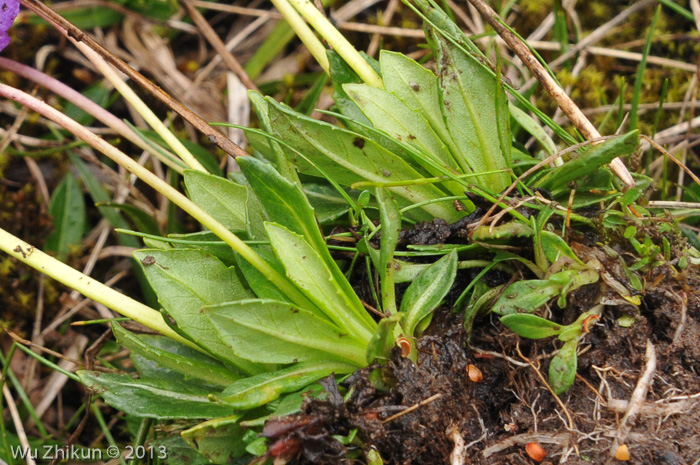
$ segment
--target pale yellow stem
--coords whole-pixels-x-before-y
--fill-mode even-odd
[[[330,75],[330,67],[326,53],[326,48],[316,36],[303,19],[291,5],[285,0],[272,0],[273,4],[283,16],[287,22],[325,72]]]
[[[381,78],[353,46],[330,22],[312,3],[307,0],[287,0],[326,41],[348,64],[360,77],[364,82],[375,87],[383,88],[383,82]],[[281,2],[286,0],[278,0]]]
[[[48,276],[78,291],[87,297],[106,306],[111,309],[160,333],[192,347],[196,347],[193,343],[176,333],[168,326],[159,312],[129,297],[124,295],[52,257],[31,245],[0,228],[0,249]]]

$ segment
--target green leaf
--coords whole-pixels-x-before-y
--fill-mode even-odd
[[[360,366],[365,365],[365,351],[366,343],[354,337],[327,320],[309,311],[296,307],[291,304],[269,300],[245,300],[206,307],[204,313],[211,321],[223,342],[239,357],[261,363],[292,363],[309,360],[338,360]]]
[[[599,276],[597,272],[590,270],[583,271],[575,270],[568,270],[554,274],[547,280],[528,280],[515,282],[506,289],[491,310],[498,315],[505,315],[515,313],[531,313],[544,305],[552,298],[563,293],[570,292],[584,285],[596,282]]]
[[[535,315],[523,313],[516,313],[503,316],[499,319],[503,325],[520,336],[532,339],[540,339],[560,334],[565,327],[552,322],[548,320]]]
[[[434,131],[449,148],[452,155],[459,152],[445,124],[441,108],[438,81],[437,77],[430,71],[404,54],[383,50],[380,55],[380,61],[385,89],[401,98],[409,108],[418,112],[426,119]]]
[[[368,328],[373,328],[374,324],[371,318],[366,312],[351,286],[331,256],[311,206],[308,200],[298,185],[286,180],[271,166],[250,157],[239,159],[239,164],[256,195],[266,212],[267,216],[290,231],[303,237],[306,243],[312,247],[318,257],[322,260],[332,277],[338,293],[335,299],[343,302],[352,313]],[[265,227],[269,236],[269,227]],[[285,260],[280,258],[287,268]],[[280,250],[275,250],[278,255]]]
[[[545,230],[539,231],[539,238],[542,249],[549,262],[554,263],[558,260],[564,257],[568,258],[582,265],[584,264],[571,249],[564,239],[554,233]]]
[[[185,375],[185,379],[198,379],[214,385],[227,386],[240,378],[240,375],[227,368],[219,362],[191,348],[164,336],[160,336],[132,333],[123,328],[118,324],[113,324],[112,328],[118,342],[129,350],[155,362],[160,366],[173,370]]]
[[[366,84],[345,84],[344,89],[377,129],[384,131],[389,135],[398,140],[403,141],[420,149],[424,155],[443,166],[448,166],[456,170],[457,166],[446,145],[433,130],[421,113],[408,107],[405,102],[394,94]],[[436,175],[442,174],[429,169],[429,165],[423,165],[425,169]]]
[[[389,317],[380,319],[376,330],[367,346],[367,362],[370,364],[377,362],[381,363],[386,362],[391,359],[391,351],[395,345],[395,335],[397,324],[401,318],[401,314],[397,313]]]
[[[394,258],[394,253],[399,239],[401,228],[401,214],[397,203],[388,191],[378,188],[376,191],[376,196],[379,207],[382,228],[381,234],[379,264],[378,268],[380,276],[380,280],[382,296],[382,304],[384,311],[391,315],[397,312],[396,305],[394,278],[396,272]]]
[[[579,337],[566,342],[560,351],[555,355],[550,363],[549,372],[549,381],[552,388],[557,395],[564,393],[570,388],[574,381],[577,369],[577,358],[576,353]]]
[[[289,298],[275,286],[271,285],[267,277],[247,261],[239,255],[237,255],[237,264],[246,281],[250,288],[258,298],[292,302]],[[271,247],[264,245],[252,245],[253,250],[271,266],[277,271],[280,276],[284,276],[285,272],[284,268],[272,251]]]
[[[423,271],[407,289],[403,297],[400,310],[403,315],[402,325],[405,335],[414,336],[415,329],[419,322],[427,316],[440,304],[451,288],[456,277],[457,267],[457,253],[453,251],[445,256]]]
[[[184,170],[184,180],[190,199],[231,231],[240,232],[246,231],[248,193],[246,188],[224,178],[193,170]]]
[[[585,181],[586,177],[592,174],[601,167],[610,162],[615,158],[628,155],[634,151],[639,143],[639,131],[633,131],[621,136],[618,136],[589,148],[586,152],[580,153],[577,157],[558,167],[551,170],[543,177],[536,182],[534,187],[543,188],[553,191],[569,188],[569,183]]]
[[[315,212],[320,224],[324,225],[332,222],[342,217],[350,211],[350,206],[345,198],[339,194],[337,190],[331,186],[314,183],[305,183],[303,187],[304,193]],[[349,194],[353,197],[357,198],[357,191],[351,191]]]
[[[266,158],[274,162],[278,172],[286,179],[293,181],[297,181],[298,177],[292,165],[285,156],[284,152],[279,143],[268,138],[263,138],[252,132],[246,130],[246,137],[253,148],[264,147],[258,149],[264,153]],[[273,134],[269,113],[269,106],[267,101],[261,93],[249,90],[248,94],[251,104],[257,115],[262,129],[269,134]],[[279,22],[278,26],[284,24]]]
[[[291,231],[304,237],[308,242],[319,253],[327,249],[325,241],[322,235],[312,208],[304,194],[297,184],[291,182],[284,178],[275,170],[271,164],[265,163],[252,157],[241,157],[237,162],[266,213],[267,218],[272,219]]]
[[[47,237],[44,248],[48,251],[58,252],[59,258],[64,258],[70,250],[70,246],[81,244],[82,237],[85,229],[86,221],[85,204],[82,191],[81,191],[75,178],[71,173],[67,173],[52,195],[48,212],[53,216],[54,224],[54,231]]]
[[[291,393],[281,397],[279,401],[273,409],[273,404],[267,404],[267,410],[271,412],[270,414],[248,420],[241,421],[241,426],[248,428],[254,427],[263,426],[268,419],[272,417],[280,417],[293,414],[300,412],[302,405],[306,398],[315,398],[326,399],[328,396],[326,391],[319,383],[311,385],[296,392]]]
[[[542,126],[535,121],[530,115],[513,104],[509,104],[510,114],[517,123],[537,140],[549,155],[555,155],[558,151],[556,146],[552,139]]]
[[[460,152],[456,155],[459,163],[465,173],[510,169],[510,157],[511,138],[509,125],[510,117],[506,95],[501,86],[497,85],[496,78],[484,69],[475,57],[466,54],[440,35],[435,36],[438,67],[438,76],[440,84],[442,109],[447,128]],[[500,192],[510,184],[510,177],[508,172],[480,176],[476,178],[478,185],[494,193]]]
[[[348,295],[327,265],[303,237],[278,224],[272,223],[265,224],[273,249],[286,270],[286,274],[309,299],[322,311],[324,315],[338,326],[361,340],[368,341],[374,331],[375,324],[364,309],[355,294]],[[346,278],[341,274],[340,280],[347,282]]]
[[[198,232],[183,234],[169,234],[164,240],[166,243],[168,239],[173,239],[177,241],[168,242],[173,248],[186,249],[191,249],[193,248],[200,249],[215,257],[228,267],[236,265],[236,254],[229,245],[224,242],[217,236],[213,233],[209,231],[200,231]],[[186,243],[181,243],[180,240],[188,242]]]
[[[128,414],[143,417],[162,419],[193,419],[218,417],[235,414],[234,409],[228,406],[212,403],[209,399],[210,391],[189,383],[179,382],[168,382],[168,380],[143,378],[137,379],[130,375],[84,371],[80,370],[76,373],[86,388],[102,396],[108,404]]]
[[[239,424],[241,415],[234,415],[226,417],[213,419],[199,424],[182,432],[181,436],[189,445],[213,463],[218,464],[231,464],[236,459],[246,455],[246,444],[243,439],[245,431]]]
[[[175,329],[205,349],[218,359],[229,362],[246,373],[257,373],[261,368],[235,356],[227,346],[221,342],[215,329],[201,310],[205,306],[249,298],[250,294],[244,289],[237,277],[233,268],[228,268],[217,259],[202,250],[190,249],[147,249],[134,252],[134,256],[141,261],[147,277],[158,296],[159,301],[167,313],[175,322]]]
[[[372,140],[360,134],[297,114],[274,101],[270,101],[270,112],[275,132],[305,157],[321,168],[341,185],[348,186],[360,181],[387,182],[415,180],[424,177],[399,156],[387,150]],[[411,185],[388,188],[393,192],[412,203],[424,202],[445,196],[441,190],[432,185]],[[421,208],[433,217],[439,217],[451,221],[457,221],[461,215],[452,208],[452,203],[428,203]],[[319,174],[309,163],[296,154],[288,154],[300,172],[318,176]]]
[[[268,403],[276,399],[282,394],[296,391],[315,381],[333,374],[340,374],[351,373],[357,369],[356,365],[321,360],[298,363],[290,367],[238,380],[223,391],[219,397],[221,401],[233,407],[241,409],[251,409]]]

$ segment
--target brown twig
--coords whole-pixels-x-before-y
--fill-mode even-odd
[[[442,397],[442,393],[438,393],[425,399],[409,407],[404,410],[389,417],[383,420],[382,423],[385,424],[390,422],[402,416],[414,411],[423,406],[435,401]]]
[[[177,101],[155,84],[106,49],[91,37],[82,31],[39,0],[21,0],[22,4],[36,13],[54,26],[68,37],[85,44],[105,59],[110,64],[128,76],[138,84],[178,114],[184,119],[209,138],[211,142],[215,144],[228,154],[235,157],[249,155],[242,148],[234,143],[223,134],[215,129],[199,116]]]
[[[83,363],[81,361],[68,357],[63,354],[44,347],[24,338],[9,330],[6,330],[6,333],[16,342],[25,346],[36,349],[40,351],[63,360],[73,363],[82,367]]]
[[[188,14],[207,40],[220,56],[226,65],[241,81],[248,89],[252,90],[259,91],[258,87],[254,83],[234,56],[227,50],[225,45],[207,21],[197,9],[192,0],[180,0],[181,5],[186,9]]]
[[[590,140],[599,138],[602,136],[573,101],[563,90],[552,77],[545,68],[530,51],[525,43],[503,25],[496,12],[482,0],[468,0],[482,15],[529,69],[585,138]],[[610,163],[611,170],[618,176],[628,189],[635,186],[635,182],[621,159],[617,158]]]

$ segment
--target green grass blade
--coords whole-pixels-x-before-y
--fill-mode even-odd
[[[651,23],[641,61],[638,67],[633,94],[629,122],[629,130],[635,130],[638,126],[638,108],[641,96],[644,71],[646,68],[647,59],[650,52],[651,44],[656,24],[661,12],[661,5],[658,5]]]

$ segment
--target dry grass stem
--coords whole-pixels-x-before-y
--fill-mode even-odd
[[[220,56],[226,65],[241,81],[248,89],[252,90],[259,91],[258,87],[254,83],[234,56],[227,50],[225,45],[210,25],[193,4],[192,0],[179,0],[180,4],[186,9],[188,14],[208,41]]]
[[[700,186],[700,178],[696,175],[683,163],[675,157],[673,156],[660,145],[649,137],[642,135],[642,139],[649,143],[652,146],[668,157],[670,160],[676,164],[690,176],[693,180],[695,182]]]
[[[3,384],[3,394],[7,403],[10,414],[14,424],[21,448],[27,452],[31,451],[29,442],[18,410],[7,384]],[[32,453],[26,453],[26,465],[35,465],[36,463],[32,457]]]

